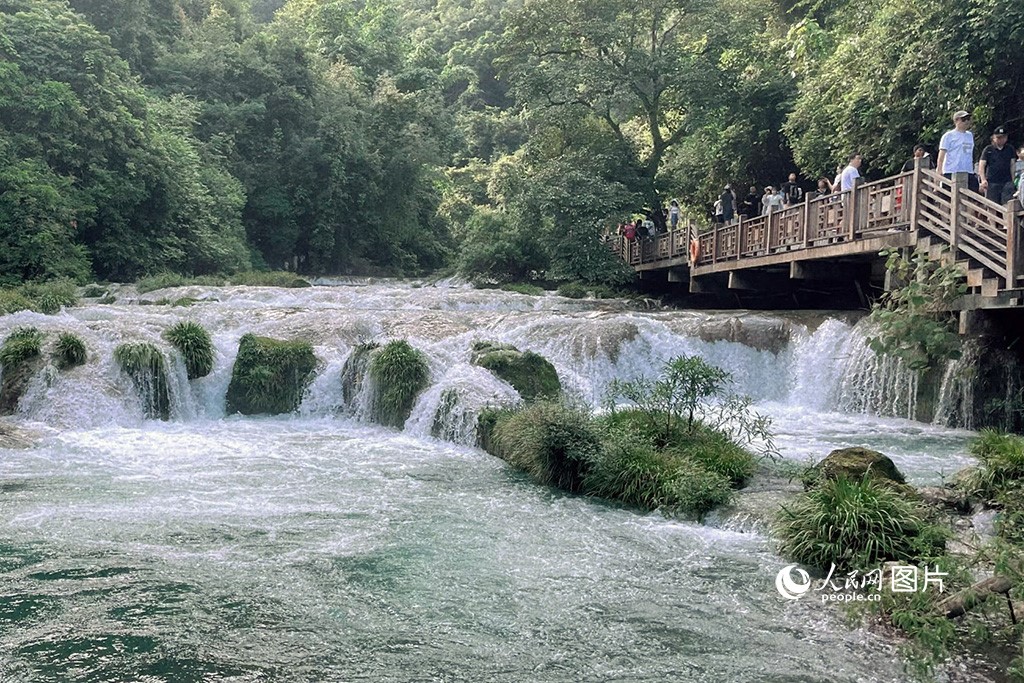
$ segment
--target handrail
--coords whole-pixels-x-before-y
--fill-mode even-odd
[[[626,242],[622,237],[611,249],[633,266],[689,258],[692,241],[700,247],[692,266],[698,268],[725,262],[733,262],[842,243],[854,242],[890,232],[907,230],[934,235],[947,245],[954,260],[969,258],[1000,280],[1000,289],[1013,289],[1024,285],[1024,211],[1016,201],[1004,207],[967,189],[965,174],[949,179],[934,171],[920,167],[875,181],[855,184],[853,190],[813,198],[768,214],[747,219],[741,216],[727,224],[698,225],[690,218],[676,229],[654,237]]]

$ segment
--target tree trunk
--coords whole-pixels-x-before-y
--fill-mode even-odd
[[[948,618],[956,618],[961,616],[984,600],[988,596],[994,594],[1005,594],[1014,586],[1010,580],[999,576],[994,576],[979,582],[939,602],[937,607]]]

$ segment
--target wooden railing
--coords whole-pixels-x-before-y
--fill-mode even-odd
[[[908,230],[934,235],[951,247],[953,259],[970,258],[1000,280],[1000,288],[1009,289],[1024,285],[1024,258],[1021,235],[1024,214],[1016,200],[1004,207],[966,189],[966,175],[950,180],[931,170],[919,168],[869,183],[857,183],[853,190],[810,199],[801,204],[750,219],[741,217],[731,223],[700,226],[691,220],[676,230],[650,238],[628,242],[620,237],[611,246],[632,266],[687,259],[691,267],[701,267],[841,243],[850,243],[893,231]],[[694,240],[699,246],[695,260],[690,252]]]

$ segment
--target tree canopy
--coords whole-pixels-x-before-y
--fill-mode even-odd
[[[194,274],[272,267],[315,273],[419,274],[453,266],[468,276],[495,280],[536,278],[623,282],[631,277],[598,241],[602,231],[677,197],[689,211],[705,210],[725,185],[778,184],[793,170],[812,184],[855,149],[866,155],[869,175],[899,168],[916,142],[935,145],[955,109],[973,110],[982,136],[999,124],[1024,131],[1024,63],[1012,48],[1024,40],[1024,6],[1009,0],[801,3],[776,0],[187,0],[0,0],[0,281],[59,277],[128,279],[166,270]]]

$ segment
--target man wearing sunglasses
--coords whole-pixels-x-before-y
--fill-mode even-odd
[[[974,148],[975,144],[974,135],[970,130],[972,123],[972,117],[968,111],[961,110],[953,114],[954,128],[944,133],[941,139],[936,164],[945,177],[950,178],[957,173],[968,173],[968,188],[975,192],[979,192],[979,183],[978,178],[974,171]]]

